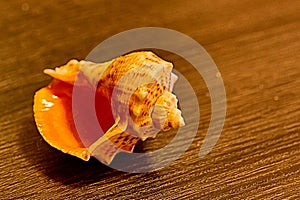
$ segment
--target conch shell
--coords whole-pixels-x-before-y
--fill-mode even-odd
[[[173,64],[163,60],[153,53],[148,51],[136,52],[125,55],[104,63],[95,63],[82,60],[83,61],[71,60],[66,65],[53,69],[47,69],[43,72],[55,78],[50,84],[36,92],[34,99],[34,114],[36,123],[39,131],[45,140],[52,146],[64,152],[78,157],[84,160],[89,160],[90,156],[96,156],[102,163],[110,164],[116,154],[120,152],[132,152],[136,143],[140,139],[145,140],[150,137],[155,137],[160,130],[166,131],[172,128],[177,128],[184,125],[184,121],[181,115],[181,111],[177,107],[178,100],[172,92],[174,84],[178,77],[172,73]],[[72,107],[72,92],[75,81],[80,73],[84,78],[80,83],[80,87],[85,88],[94,87],[99,98],[95,103],[101,107],[99,115],[104,116],[105,120],[100,123],[105,133],[93,142],[87,147],[82,143],[74,123]]]

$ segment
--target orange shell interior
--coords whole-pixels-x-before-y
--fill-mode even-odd
[[[61,81],[54,80],[48,86],[43,88],[36,92],[34,99],[34,115],[37,127],[40,133],[44,139],[52,146],[64,152],[80,158],[86,161],[90,159],[90,154],[87,149],[82,143],[78,135],[73,121],[72,112],[70,112],[72,109],[71,99],[72,85],[70,85]]]
[[[64,82],[56,79],[54,79],[49,85],[37,91],[34,97],[34,105],[33,107],[36,124],[39,131],[42,136],[50,145],[63,152],[77,157],[83,160],[88,161],[91,155],[87,148],[83,144],[79,136],[74,123],[72,109],[72,95],[73,85]],[[109,102],[104,99],[103,96],[96,93],[95,100],[96,104],[95,107],[98,121],[105,132],[114,122],[111,112]]]

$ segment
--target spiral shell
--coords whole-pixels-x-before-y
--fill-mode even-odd
[[[95,141],[85,150],[89,155],[84,158],[79,155],[75,155],[87,161],[90,155],[95,156],[100,159],[103,163],[109,164],[118,152],[132,152],[136,143],[140,139],[145,140],[150,137],[155,137],[160,130],[166,131],[172,128],[177,128],[184,125],[184,121],[181,115],[181,111],[177,107],[178,100],[172,92],[174,84],[178,77],[172,73],[173,64],[160,58],[152,52],[146,51],[142,52],[135,52],[125,55],[104,63],[95,63],[87,61],[83,61],[71,60],[65,65],[54,70],[47,68],[44,72],[52,77],[57,81],[72,85],[79,72],[86,78],[80,84],[84,87],[88,85],[94,87],[98,93],[106,99],[112,107],[112,111],[115,121],[105,133],[105,134]],[[41,95],[38,91],[35,97],[34,111],[37,124],[41,133],[43,132],[43,126],[47,126],[45,120],[41,120],[41,116],[43,106],[37,106],[41,104]],[[51,144],[52,141],[47,140],[48,137],[42,134],[45,140]],[[56,141],[56,148],[61,149],[59,142]],[[74,137],[75,133],[69,137]],[[50,132],[46,134],[54,134]],[[77,139],[80,144],[80,139]]]

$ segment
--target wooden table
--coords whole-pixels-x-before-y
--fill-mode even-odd
[[[300,2],[296,0],[274,0],[254,1],[250,0],[151,1],[78,1],[22,1],[0,2],[1,21],[0,44],[1,66],[0,119],[0,199],[76,199],[255,199],[299,199],[300,181],[300,67],[299,46],[300,34]],[[200,83],[193,86],[198,97],[201,114],[199,130],[196,137],[187,152],[169,166],[153,172],[137,174],[121,172],[110,168],[93,159],[87,162],[62,153],[48,145],[39,134],[35,125],[32,112],[33,96],[35,91],[49,83],[50,78],[42,73],[43,69],[62,65],[72,58],[84,59],[91,50],[102,41],[115,34],[130,29],[147,26],[162,27],[177,30],[193,38],[203,46],[215,61],[221,73],[227,93],[227,114],[223,131],[214,149],[204,159],[199,159],[198,155],[210,118],[210,101],[208,91],[200,77],[189,77],[193,68],[181,68],[185,61],[167,52],[157,51],[159,55],[174,62],[175,68],[184,72],[192,84],[199,79]],[[139,150],[146,151],[160,147],[169,141],[175,135],[161,134],[158,138],[149,140],[140,145]]]

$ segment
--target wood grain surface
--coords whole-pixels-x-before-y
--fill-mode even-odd
[[[97,1],[93,0],[55,1],[0,1],[0,18],[0,75],[0,111],[0,199],[300,199],[300,65],[300,44],[300,2],[296,0],[243,0],[143,1]],[[153,172],[137,174],[121,172],[110,168],[93,159],[87,162],[62,153],[48,145],[39,134],[35,125],[32,112],[33,98],[35,91],[49,83],[50,78],[42,73],[42,69],[55,67],[66,63],[70,58],[84,59],[89,52],[102,41],[115,34],[129,29],[150,26],[174,29],[190,36],[202,45],[215,61],[222,75],[227,95],[227,114],[223,131],[214,149],[203,159],[197,157],[210,120],[210,100],[208,91],[201,77],[192,75],[196,71],[183,59],[166,51],[156,51],[160,56],[173,62],[176,69],[186,76],[197,94],[201,115],[199,129],[193,143],[183,155],[169,166]],[[160,148],[167,144],[175,135],[171,132],[139,144],[137,151],[145,152]],[[186,117],[192,117],[191,113],[185,113]]]

